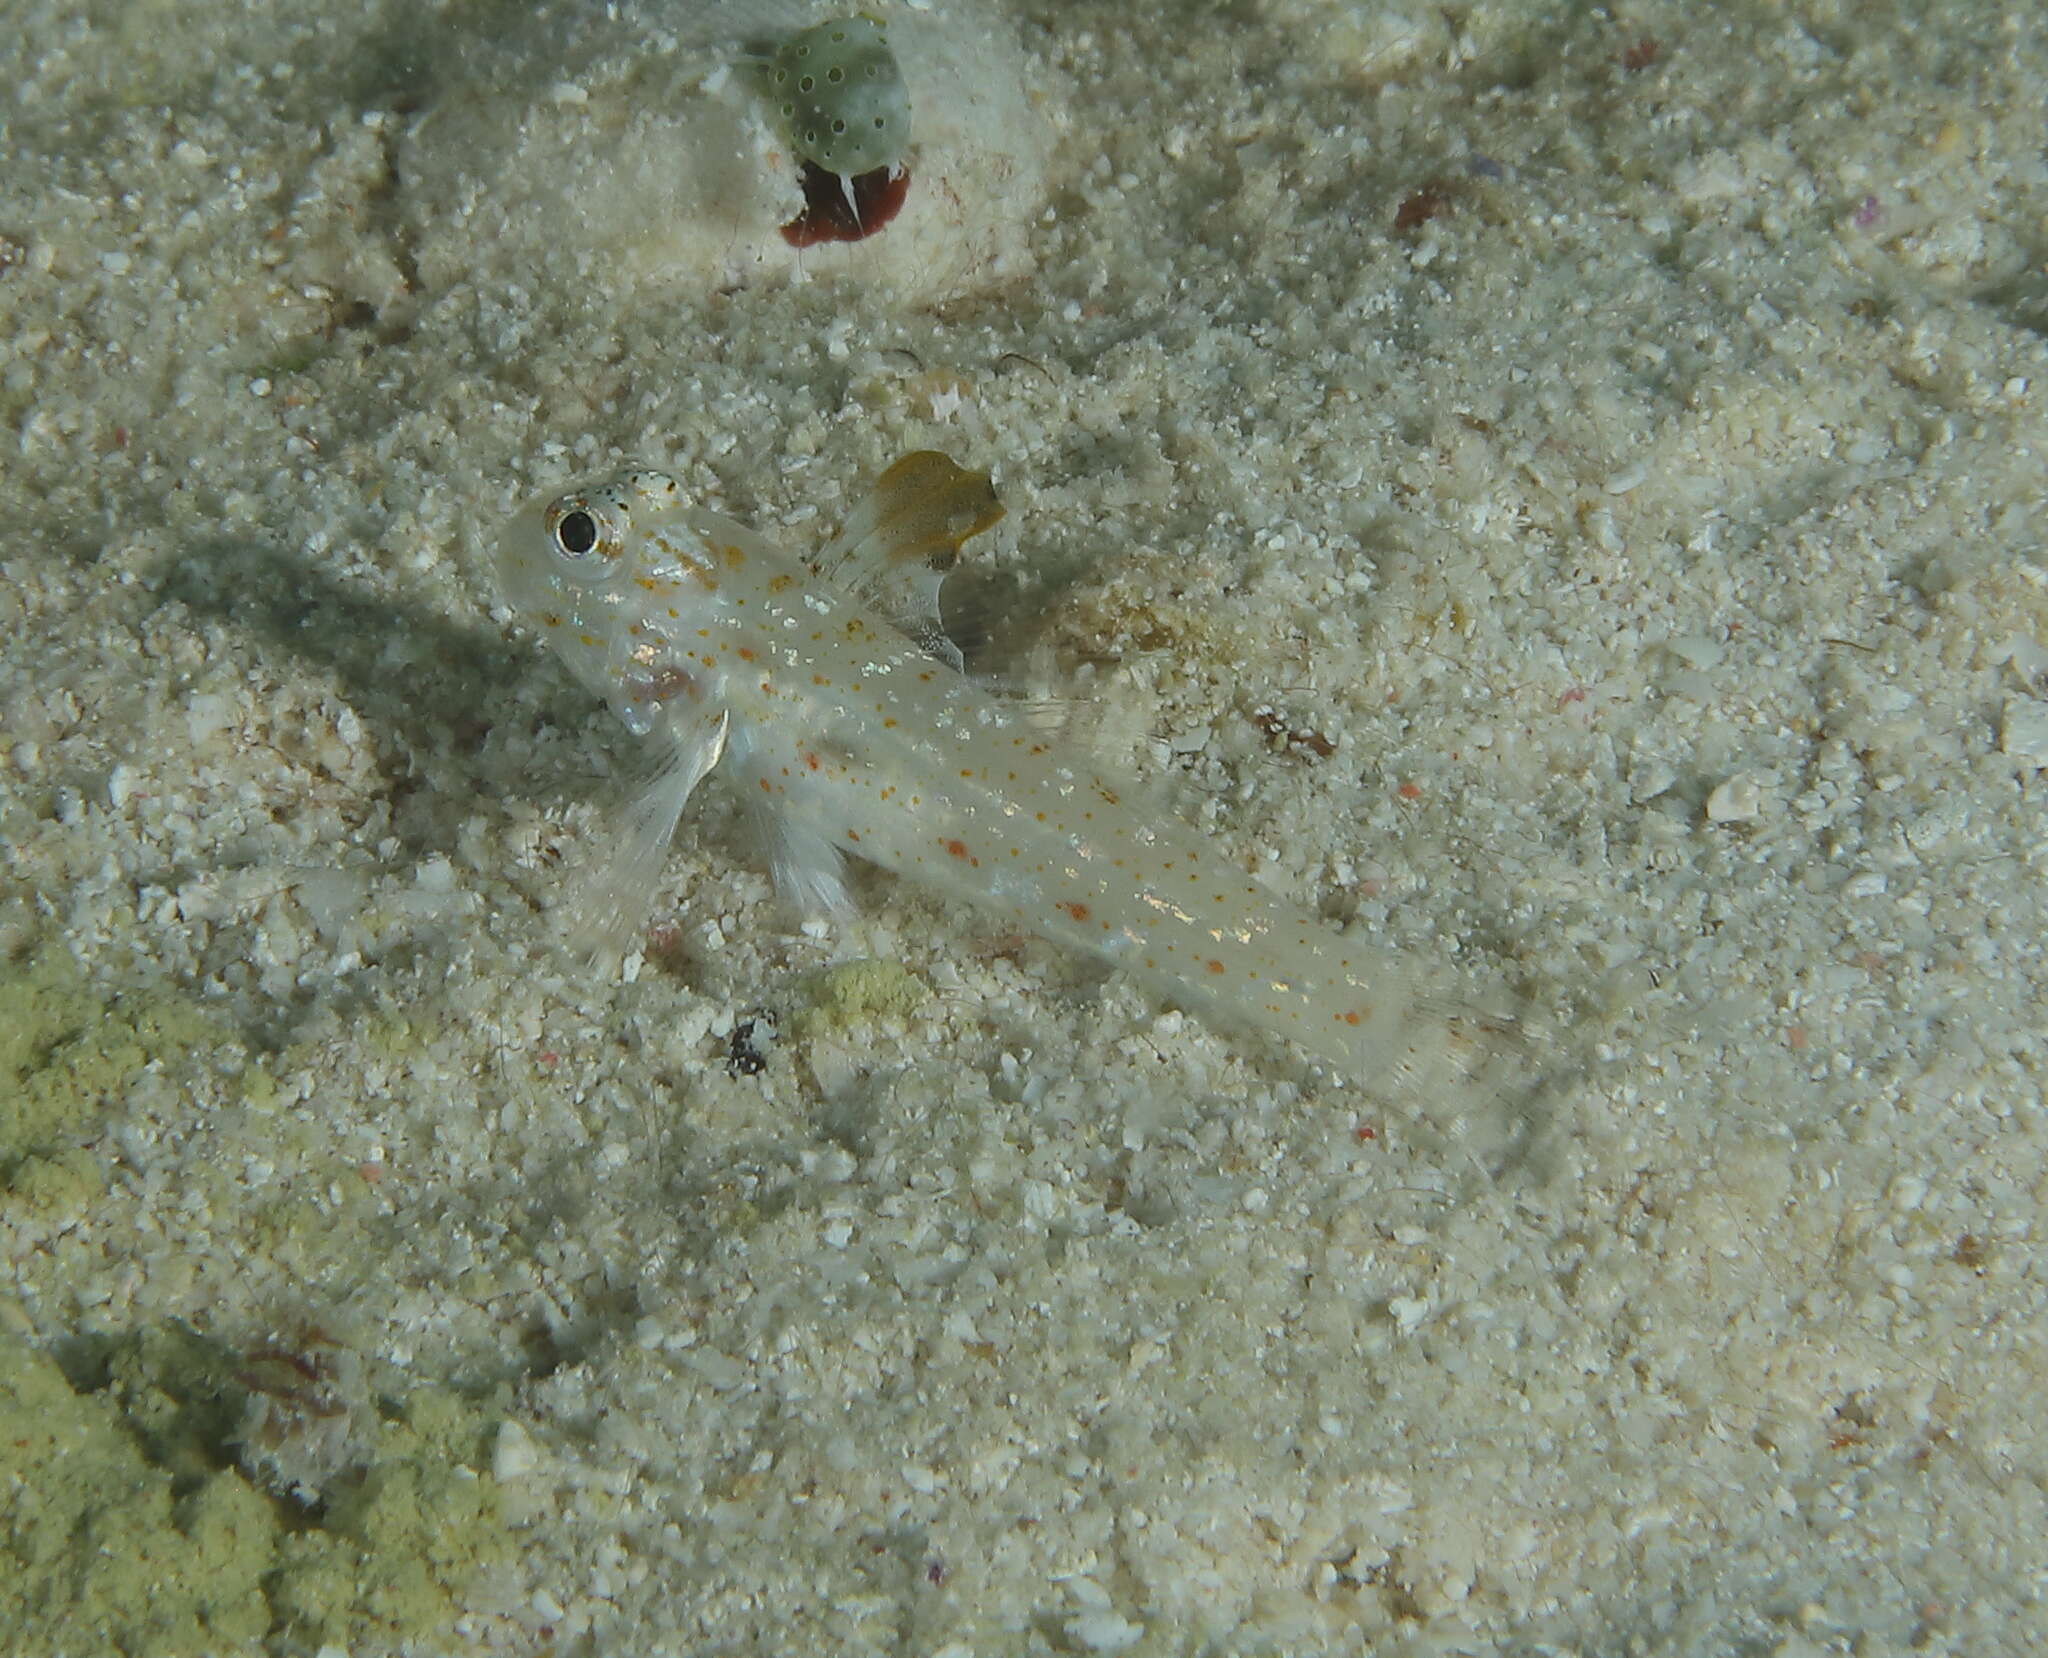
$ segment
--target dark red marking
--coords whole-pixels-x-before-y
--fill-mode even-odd
[[[1449,210],[1451,203],[1451,187],[1442,181],[1431,181],[1405,197],[1398,206],[1393,219],[1393,229],[1401,234],[1412,231]]]
[[[826,242],[849,242],[861,240],[881,230],[899,213],[907,198],[910,176],[907,169],[880,168],[853,177],[848,182],[807,160],[801,163],[800,178],[805,204],[799,216],[783,226],[781,233],[790,246],[802,248]],[[846,200],[849,183],[853,202]]]

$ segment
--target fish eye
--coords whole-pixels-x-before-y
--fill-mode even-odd
[[[557,547],[566,557],[580,559],[591,551],[600,539],[596,521],[588,511],[578,508],[565,513],[559,518],[554,527],[554,539]]]

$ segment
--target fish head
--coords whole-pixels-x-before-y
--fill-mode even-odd
[[[600,695],[612,697],[629,665],[625,639],[642,606],[641,572],[653,527],[683,502],[676,479],[653,469],[639,468],[533,499],[512,516],[499,537],[496,568],[500,596],[520,621],[560,655],[581,680]]]
[[[629,580],[648,525],[655,516],[673,511],[682,499],[677,481],[665,473],[643,468],[533,499],[514,515],[500,535],[497,569],[501,593],[508,604],[523,615],[559,605],[572,596],[606,593]]]

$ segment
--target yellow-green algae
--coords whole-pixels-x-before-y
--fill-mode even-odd
[[[17,1338],[0,1338],[0,1442],[8,1446],[9,1478],[0,1484],[0,1534],[6,1553],[0,1577],[0,1622],[19,1651],[176,1655],[231,1649],[261,1638],[273,1623],[261,1581],[271,1568],[279,1526],[270,1503],[232,1470],[221,1470],[175,1501],[173,1476],[147,1459],[137,1438],[105,1399],[74,1394],[57,1365]]]
[[[169,993],[115,993],[93,987],[78,964],[61,949],[45,948],[0,970],[0,1190],[38,1208],[94,1194],[100,1185],[97,1166],[66,1154],[64,1142],[86,1135],[100,1114],[121,1101],[138,1076],[153,1063],[177,1070],[193,1055],[210,1051],[235,1038],[229,1026],[190,1000]]]
[[[56,1223],[74,1220],[106,1189],[105,1173],[98,1158],[83,1147],[66,1147],[44,1154],[31,1154],[22,1158],[0,1183],[0,1191],[4,1191],[8,1213],[15,1217]]]
[[[177,1018],[190,1010],[141,1005],[116,1009],[109,997],[88,987],[82,970],[62,950],[44,949],[0,974],[0,1078],[6,1079],[6,1103],[0,1114],[0,1162],[11,1162],[76,1130],[109,1098],[118,1094],[154,1055],[171,1045],[188,1046],[203,1018]]]
[[[19,1651],[166,1655],[170,1658],[266,1645],[294,1651],[332,1643],[359,1651],[386,1649],[446,1630],[477,1570],[506,1557],[510,1547],[491,1478],[478,1472],[493,1421],[453,1392],[425,1388],[408,1397],[395,1419],[373,1424],[368,1462],[359,1477],[338,1481],[324,1510],[302,1512],[261,1492],[222,1459],[239,1406],[233,1354],[186,1329],[170,1326],[117,1340],[105,1354],[105,1387],[77,1393],[54,1361],[18,1337],[0,1337],[0,1443],[8,1446],[7,1479],[0,1482],[0,1624]]]
[[[348,1646],[412,1637],[445,1626],[460,1609],[459,1596],[480,1570],[507,1557],[511,1543],[500,1516],[497,1486],[464,1459],[483,1455],[484,1418],[452,1394],[428,1388],[409,1397],[402,1420],[385,1424],[377,1456],[359,1482],[335,1494],[320,1528],[286,1536],[278,1546],[279,1569],[270,1582],[271,1607],[286,1623],[320,1642]]]
[[[828,968],[805,982],[810,1002],[793,1017],[793,1033],[804,1040],[842,1032],[884,1017],[908,1017],[933,994],[925,981],[897,962],[869,959]]]

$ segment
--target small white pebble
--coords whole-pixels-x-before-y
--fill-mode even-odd
[[[1429,1308],[1428,1299],[1397,1296],[1390,1299],[1388,1306],[1390,1313],[1403,1334],[1412,1333],[1427,1315]]]
[[[1076,1642],[1092,1651],[1113,1652],[1124,1650],[1137,1642],[1144,1635],[1144,1625],[1124,1619],[1113,1611],[1091,1611],[1067,1621],[1067,1632]]]
[[[1629,780],[1631,800],[1638,804],[1657,798],[1669,790],[1677,778],[1676,768],[1664,760],[1646,760],[1632,767]]]
[[[2000,735],[2001,752],[2030,766],[2048,766],[2048,702],[2030,698],[2011,698],[2006,701],[2001,718]]]
[[[493,1476],[501,1482],[529,1474],[538,1466],[539,1454],[530,1437],[519,1423],[509,1417],[500,1422],[493,1450]]]
[[[1915,850],[1925,852],[1937,847],[1966,826],[1969,816],[1968,806],[1961,797],[1951,796],[1939,800],[1903,826],[1905,839]]]
[[[2025,632],[2014,632],[2006,637],[2001,655],[2022,677],[2036,679],[2048,670],[2048,649]],[[1991,660],[1995,663],[2000,657],[1994,656]]]
[[[1639,487],[1646,480],[1648,473],[1647,466],[1641,463],[1634,463],[1613,474],[1605,481],[1604,490],[1608,495],[1619,495],[1628,493]]]
[[[1666,648],[1689,668],[1700,671],[1707,671],[1719,666],[1725,656],[1724,648],[1720,642],[1704,635],[1687,635],[1671,638],[1666,644]]]
[[[1749,821],[1759,816],[1762,809],[1762,791],[1756,780],[1747,776],[1738,775],[1724,781],[1711,792],[1706,802],[1705,811],[1708,820],[1715,823]]]

